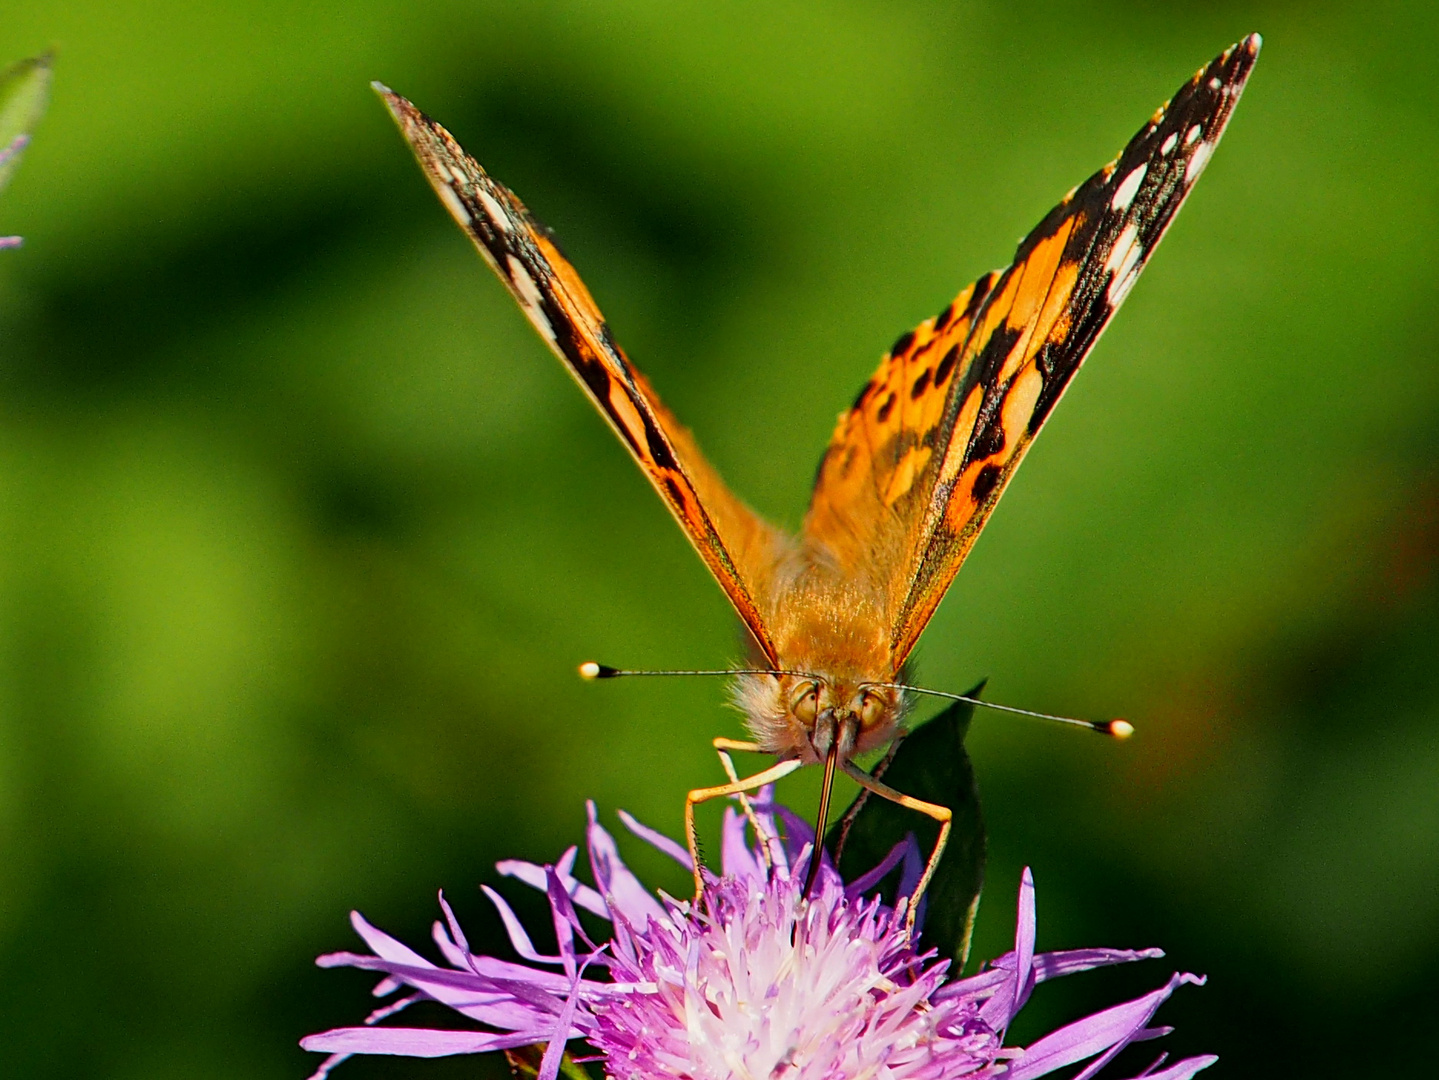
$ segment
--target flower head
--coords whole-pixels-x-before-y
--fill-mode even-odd
[[[448,966],[437,966],[352,913],[352,923],[372,952],[322,955],[320,966],[354,966],[383,974],[374,994],[383,997],[406,985],[412,992],[359,1025],[307,1037],[302,1047],[331,1054],[314,1076],[320,1078],[351,1053],[434,1057],[546,1044],[539,1080],[555,1080],[567,1041],[584,1039],[613,1080],[725,1080],[732,1077],[785,1080],[937,1080],[962,1077],[1026,1080],[1092,1058],[1076,1080],[1088,1080],[1128,1044],[1168,1032],[1147,1026],[1156,1009],[1181,983],[1203,980],[1179,973],[1154,992],[1066,1026],[1023,1048],[1004,1046],[1005,1031],[1038,982],[1090,968],[1162,956],[1162,951],[1095,949],[1035,954],[1034,886],[1026,869],[1021,887],[1015,948],[970,978],[949,979],[949,962],[919,948],[905,928],[905,900],[892,909],[869,893],[887,873],[902,865],[902,897],[918,878],[919,858],[914,844],[900,845],[873,871],[846,885],[826,859],[810,897],[800,895],[814,834],[804,822],[766,800],[753,806],[751,843],[745,816],[726,811],[722,877],[709,882],[700,908],[648,892],[620,859],[615,843],[589,806],[588,851],[596,888],[574,878],[575,847],[550,866],[508,860],[498,870],[548,893],[558,948],[542,955],[512,910],[496,892],[485,887],[523,964],[473,954],[444,897],[433,937]],[[379,1023],[419,999],[437,1001],[491,1031],[387,1027]],[[690,868],[685,847],[621,814],[628,829]],[[1146,1074],[1149,1080],[1183,1080],[1216,1060],[1198,1056]],[[611,936],[596,944],[582,927],[577,908],[609,921]]]

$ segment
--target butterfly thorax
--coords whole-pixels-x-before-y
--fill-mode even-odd
[[[884,595],[859,576],[841,569],[822,551],[805,544],[779,569],[765,614],[777,649],[777,666],[786,674],[741,676],[733,696],[757,742],[778,757],[811,762],[822,760],[834,738],[841,740],[840,752],[845,758],[885,744],[897,734],[904,707],[902,692],[880,685],[896,681],[883,615]]]

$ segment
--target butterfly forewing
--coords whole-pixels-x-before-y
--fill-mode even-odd
[[[675,516],[727,594],[770,664],[778,660],[756,602],[767,593],[770,572],[784,539],[733,495],[699,452],[690,434],[678,423],[614,341],[606,321],[578,275],[545,230],[509,190],[489,177],[446,131],[403,98],[377,85],[437,194],[520,305],[527,317],[610,423]]]
[[[1019,246],[1011,266],[965,290],[952,308],[899,340],[850,412],[842,417],[820,470],[806,525],[806,534],[858,568],[869,544],[869,567],[890,602],[892,670],[899,671],[1029,445],[1134,282],[1215,148],[1257,56],[1259,41],[1255,35],[1227,51],[1195,75],[1136,135],[1117,159],[1079,186]]]

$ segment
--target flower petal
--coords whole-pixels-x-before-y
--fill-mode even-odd
[[[721,864],[724,876],[759,882],[766,878],[762,864],[746,842],[747,818],[732,807],[725,807],[722,834]]]
[[[1202,1070],[1217,1062],[1218,1057],[1214,1055],[1202,1055],[1181,1060],[1175,1064],[1159,1071],[1147,1071],[1133,1080],[1187,1080]]]
[[[1162,949],[1127,950],[1095,948],[1044,953],[1034,956],[1035,983],[1099,967],[1142,960],[1162,958],[1165,954]]]
[[[492,1033],[414,1028],[394,1028],[361,1026],[335,1029],[306,1037],[299,1042],[304,1050],[348,1054],[381,1054],[428,1058],[485,1052],[533,1043],[536,1039],[534,1032],[501,1035]]]
[[[622,912],[635,929],[643,930],[648,920],[663,918],[663,908],[621,859],[614,838],[598,823],[594,804],[591,800],[587,805],[588,818],[587,837],[590,862],[602,898],[609,909],[610,905]]]
[[[573,986],[548,1041],[537,1076],[535,1080],[556,1080],[579,1003],[579,992],[582,971],[575,975]]]
[[[1032,986],[1031,978],[1036,934],[1035,888],[1030,867],[1024,867],[1020,887],[1016,933],[1016,979],[1013,1009],[1016,1014],[1027,998]]]
[[[917,841],[912,833],[895,845],[883,861],[868,872],[853,880],[845,889],[845,896],[852,901],[858,898],[878,886],[879,882],[904,858],[909,850],[917,851]],[[901,885],[901,894],[906,895]]]
[[[617,814],[624,825],[631,833],[649,843],[658,850],[672,858],[688,871],[693,871],[693,861],[686,847],[667,836],[640,822],[625,810],[618,810]]]
[[[433,968],[432,964],[417,953],[367,922],[359,912],[351,911],[351,924],[357,933],[377,956],[388,961],[418,967]]]
[[[603,918],[609,918],[609,913],[599,893],[577,881],[568,870],[572,869],[578,848],[571,846],[555,866],[562,882],[576,904]],[[548,891],[546,867],[523,860],[504,860],[496,864],[497,871],[504,876],[512,877],[540,891]]]
[[[1186,983],[1202,984],[1203,979],[1193,975],[1176,973],[1165,986],[1149,994],[1098,1013],[1053,1032],[1025,1049],[1023,1056],[1013,1063],[1006,1080],[1021,1080],[1044,1075],[1056,1069],[1106,1051],[1117,1043],[1130,1041],[1143,1029],[1155,1011],[1179,985]]]
[[[518,918],[505,900],[489,886],[481,884],[481,890],[495,907],[504,925],[515,952],[523,958],[537,963],[560,964],[564,962],[563,957],[558,955],[550,956],[539,954]]]

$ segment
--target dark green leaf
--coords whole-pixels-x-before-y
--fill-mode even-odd
[[[13,65],[0,76],[0,152],[11,145],[14,139],[31,131],[43,112],[47,101],[52,57],[48,53],[42,56],[23,60]],[[0,164],[0,188],[7,182],[17,163],[15,156]]]
[[[917,799],[949,807],[955,816],[947,846],[929,890],[922,939],[957,961],[961,970],[968,954],[974,916],[982,887],[986,848],[985,829],[972,766],[963,746],[974,705],[957,702],[903,739],[882,778],[886,784]],[[926,859],[938,837],[938,824],[925,816],[871,795],[856,816],[840,857],[840,871],[848,881],[876,866],[909,832],[914,834]],[[882,891],[888,902],[894,902],[898,873],[889,875]],[[842,822],[831,829],[826,842],[834,852]],[[966,696],[977,696],[982,685]]]

